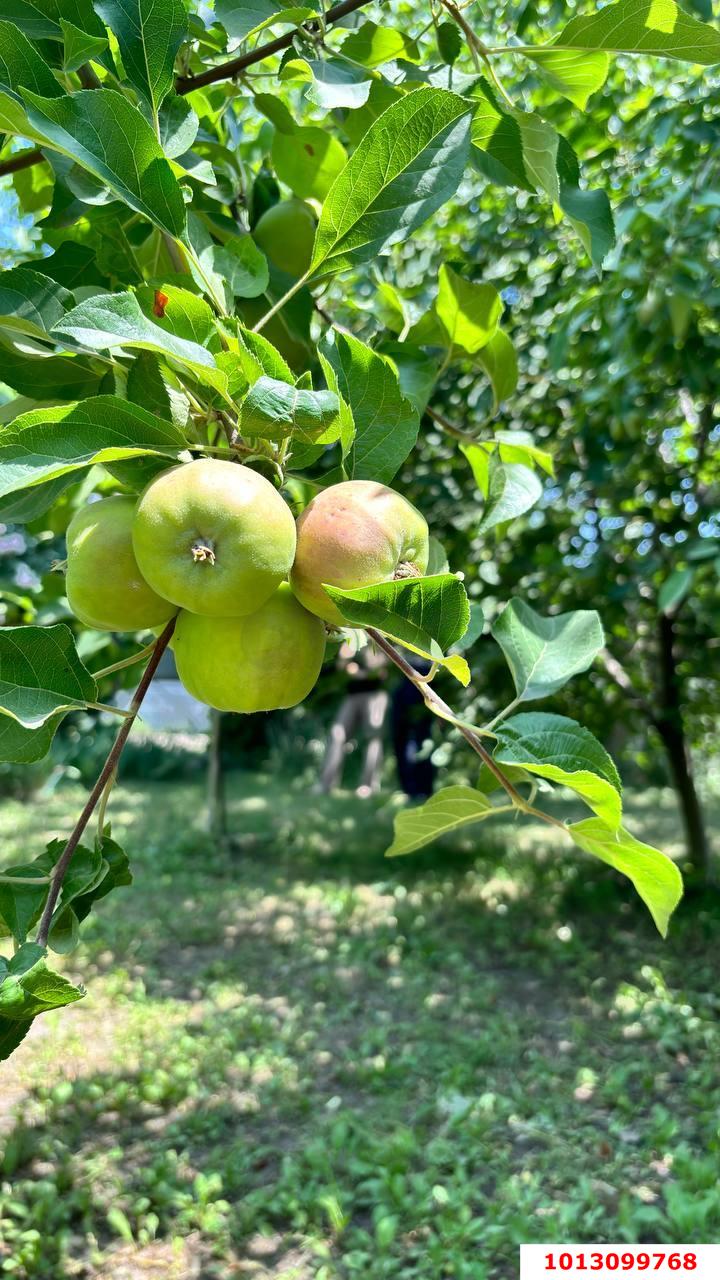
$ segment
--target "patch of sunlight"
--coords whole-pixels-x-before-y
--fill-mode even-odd
[[[679,14],[678,6],[671,0],[651,0],[645,22],[645,29],[671,34],[675,28]]]
[[[267,810],[268,806],[268,801],[266,797],[259,795],[246,797],[238,803],[237,808],[245,812],[258,812]]]

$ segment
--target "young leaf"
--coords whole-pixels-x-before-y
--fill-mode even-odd
[[[445,263],[439,270],[439,290],[435,306],[436,312],[446,331],[450,345],[459,347],[470,354],[476,353],[490,341],[496,333],[503,306],[497,290],[492,285],[475,283],[462,277]]]
[[[15,101],[0,92],[0,127],[28,138],[40,146],[55,150],[77,162],[129,206],[175,237],[183,232],[185,224],[185,207],[180,187],[150,125],[133,105],[117,91],[105,89],[101,92],[87,90],[53,99],[23,90],[27,108],[25,120]]]
[[[614,829],[597,817],[569,825],[567,829],[577,846],[599,858],[629,878],[648,908],[661,935],[666,936],[670,917],[682,897],[683,888],[681,875],[676,865],[662,852],[636,839],[625,828]]]
[[[86,468],[94,463],[152,454],[175,457],[186,445],[185,436],[178,428],[115,396],[97,396],[78,403],[30,411],[0,430],[0,497],[16,493]],[[48,506],[57,494],[47,485]]]
[[[146,98],[156,122],[160,105],[173,86],[175,57],[186,34],[187,14],[182,0],[93,0],[96,11],[117,39],[123,66],[127,79]]]
[[[639,53],[650,54],[710,66],[720,61],[720,32],[684,12],[673,0],[621,0],[616,4],[608,5],[588,16],[578,16],[572,19],[554,42],[554,46],[588,51],[601,50],[617,53]]]
[[[68,72],[75,71],[85,63],[97,58],[108,49],[108,41],[105,36],[91,35],[77,27],[73,23],[61,18],[60,23],[64,42],[63,63],[63,69]]]
[[[340,406],[338,396],[331,391],[302,390],[272,378],[262,376],[253,385],[242,403],[241,414],[242,435],[277,440],[296,434],[301,440],[312,441],[324,432],[338,415]]]
[[[0,714],[12,717],[27,728],[37,728],[59,712],[78,709],[97,699],[96,683],[77,655],[72,632],[64,623],[47,627],[25,626],[0,629]]]
[[[496,454],[489,458],[488,485],[486,500],[479,527],[482,532],[486,532],[530,510],[541,498],[543,490],[542,483],[533,470],[520,463],[505,463]],[[474,446],[460,446],[472,464],[477,455],[471,453]]]
[[[349,406],[354,419],[356,432],[345,464],[350,479],[372,479],[386,484],[390,483],[402,463],[416,444],[420,415],[402,393],[397,373],[391,362],[351,335],[336,332],[334,345],[328,346],[325,353],[337,376],[340,394]]]
[[[497,727],[498,747],[494,753],[497,762],[514,764],[533,774],[576,791],[596,814],[612,829],[618,829],[622,820],[621,783],[612,759],[591,732],[569,718],[555,714],[533,712],[518,714]]]
[[[490,631],[502,649],[513,676],[518,702],[543,698],[557,691],[574,675],[587,669],[604,645],[604,636],[598,613],[582,610],[544,618],[519,599],[513,599],[503,609]]]
[[[335,272],[372,259],[418,227],[454,194],[462,176],[469,149],[470,106],[461,97],[443,90],[424,86],[395,103],[375,121],[359,144],[327,196],[318,225],[310,270],[312,274]]]
[[[404,810],[397,814],[394,821],[394,841],[385,853],[389,857],[403,855],[417,850],[444,835],[492,816],[493,806],[486,795],[470,787],[457,785],[445,788],[435,794],[421,806]]]
[[[467,596],[462,581],[453,574],[440,574],[435,576],[403,579],[346,591],[325,584],[325,589],[350,626],[376,628],[412,650],[444,666],[463,684],[469,683],[469,672],[466,661],[459,655],[444,656],[450,648],[462,638],[468,626],[470,616]]]

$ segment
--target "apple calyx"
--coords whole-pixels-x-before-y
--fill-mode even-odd
[[[196,563],[204,563],[208,562],[214,566],[216,559],[215,551],[211,544],[197,541],[191,548],[193,559]]]

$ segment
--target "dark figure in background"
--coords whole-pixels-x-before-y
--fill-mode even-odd
[[[376,653],[369,644],[358,652],[352,642],[346,641],[341,647],[338,656],[338,665],[344,670],[348,680],[347,691],[329,733],[320,779],[317,790],[326,794],[341,784],[345,758],[354,740],[358,746],[364,743],[364,755],[360,784],[356,790],[358,795],[364,798],[379,792],[383,759],[383,732],[388,704],[388,695],[385,688],[387,661],[382,653]]]
[[[391,729],[400,785],[409,798],[426,799],[433,793],[435,768],[430,757],[430,746],[434,717],[427,707],[419,690],[407,680],[403,679],[394,689],[391,704]],[[430,669],[430,664],[420,657],[410,652],[404,652],[405,658],[419,674],[426,675]]]

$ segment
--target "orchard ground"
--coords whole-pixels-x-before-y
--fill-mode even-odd
[[[136,885],[102,904],[64,968],[88,981],[89,997],[73,1009],[39,1019],[18,1055],[2,1068],[0,1269],[23,1280],[268,1277],[278,1280],[474,1280],[515,1278],[521,1240],[707,1241],[720,1238],[720,1035],[717,987],[718,898],[695,898],[680,906],[664,944],[629,885],[534,824],[508,823],[390,863],[383,856],[397,799],[388,793],[365,803],[346,792],[319,799],[288,779],[233,773],[229,780],[233,847],[222,851],[203,833],[201,784],[150,784],[117,789],[112,819],[134,862]],[[40,805],[2,804],[0,836],[9,860],[70,825],[83,794],[70,784]],[[681,838],[670,793],[649,790],[628,799],[629,824],[636,833],[677,854]]]

